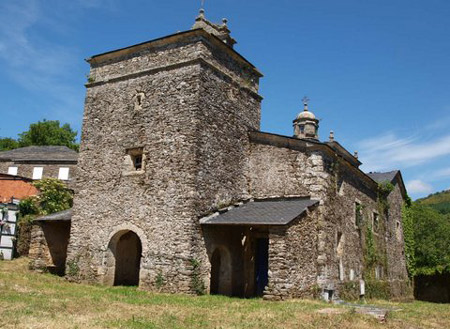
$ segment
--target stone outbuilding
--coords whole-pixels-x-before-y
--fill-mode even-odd
[[[214,24],[206,20],[203,10],[197,18],[193,29],[92,57],[87,60],[91,67],[88,82],[79,158],[77,183],[67,251],[66,274],[70,279],[112,285],[139,285],[142,289],[178,293],[212,293],[244,297],[261,296],[271,300],[318,295],[331,300],[343,293],[348,284],[379,280],[385,282],[392,297],[404,295],[408,280],[405,263],[401,211],[406,194],[400,172],[390,181],[380,183],[359,169],[361,162],[334,139],[321,143],[318,137],[319,122],[304,100],[304,107],[294,121],[294,136],[283,136],[260,131],[261,97],[258,92],[260,73],[251,63],[233,49],[234,42],[226,23]]]
[[[43,178],[57,178],[65,181],[70,187],[76,176],[76,168],[78,156],[77,152],[65,146],[29,146],[0,152],[0,173],[16,176],[21,176],[36,180]]]

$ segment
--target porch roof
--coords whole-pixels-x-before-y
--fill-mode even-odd
[[[274,199],[256,200],[248,202],[236,207],[229,207],[225,212],[217,212],[207,217],[201,219],[200,223],[204,225],[285,225],[290,223],[290,222],[304,213],[310,208],[318,204],[320,200],[312,200],[308,198],[289,198],[287,199]]]
[[[36,218],[34,221],[39,222],[44,222],[63,221],[71,221],[72,215],[72,208],[66,210],[48,215]]]

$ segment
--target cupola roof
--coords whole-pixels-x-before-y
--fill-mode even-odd
[[[304,109],[303,111],[298,114],[297,119],[305,119],[316,120],[314,113],[308,110],[308,103],[309,99],[306,97],[305,97],[301,100],[303,101]]]

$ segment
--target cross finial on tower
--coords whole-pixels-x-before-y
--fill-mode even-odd
[[[304,106],[304,110],[307,111],[308,109],[308,102],[311,100],[306,96],[305,95],[302,99],[303,104]]]

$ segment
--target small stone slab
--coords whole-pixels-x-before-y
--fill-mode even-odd
[[[354,310],[355,313],[367,315],[374,317],[379,321],[382,322],[386,322],[388,311],[387,309],[378,308],[376,307],[356,306],[352,306],[352,308],[327,308],[318,310],[317,312],[321,314],[341,314],[348,313]]]

